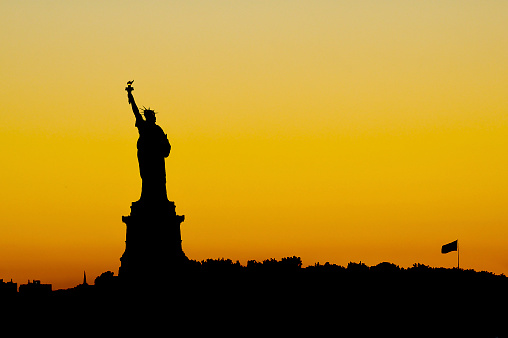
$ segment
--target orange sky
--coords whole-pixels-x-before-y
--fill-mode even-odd
[[[326,261],[342,265],[354,260],[373,265],[386,260],[406,268],[414,263],[448,267],[456,265],[456,253],[440,254],[441,245],[459,238],[461,267],[508,274],[508,178],[506,174],[508,141],[508,3],[504,1],[191,1],[3,1],[0,5],[0,36],[2,43],[0,75],[0,146],[2,151],[0,208],[0,278],[21,283],[34,278],[61,288],[78,285],[85,269],[90,280],[106,270],[118,271],[126,233],[120,216],[129,214],[130,203],[139,198],[140,186],[135,147],[137,132],[124,89],[126,81],[134,79],[136,102],[158,110],[158,122],[170,138],[172,152],[166,163],[169,197],[186,218],[182,226],[183,249],[190,259],[229,258],[243,262],[300,255],[305,266]]]

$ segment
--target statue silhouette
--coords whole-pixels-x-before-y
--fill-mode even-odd
[[[165,158],[169,156],[171,147],[166,135],[163,131],[161,127],[156,124],[155,112],[150,109],[143,109],[144,120],[135,102],[132,92],[135,89],[131,86],[133,81],[129,81],[126,90],[128,93],[128,99],[134,113],[136,121],[135,125],[138,129],[139,134],[139,138],[137,142],[137,154],[139,165],[140,174],[142,181],[142,189],[140,202],[149,202],[147,203],[166,201],[167,199],[166,185]]]
[[[125,251],[120,259],[121,263],[119,275],[122,279],[133,281],[141,279],[147,275],[167,277],[179,266],[188,260],[182,249],[180,225],[184,220],[184,215],[176,215],[176,207],[174,202],[167,200],[166,184],[165,158],[169,156],[171,148],[167,136],[156,123],[155,112],[150,109],[144,109],[142,116],[132,94],[132,81],[128,81],[126,89],[129,103],[132,107],[140,137],[137,142],[137,154],[142,185],[141,198],[137,201],[132,203],[130,216],[122,216],[122,221],[127,225]]]

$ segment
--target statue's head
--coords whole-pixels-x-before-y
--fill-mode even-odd
[[[155,123],[156,119],[155,115],[156,113],[152,110],[149,108],[143,110],[143,114],[145,118],[146,121],[151,123]]]

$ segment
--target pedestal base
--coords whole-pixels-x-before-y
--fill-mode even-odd
[[[126,236],[126,246],[125,251],[121,258],[121,265],[119,271],[120,278],[125,280],[138,281],[171,277],[171,272],[177,270],[188,261],[182,249],[180,225],[184,220],[184,215],[176,215],[174,202],[166,200],[158,203],[145,203],[141,201],[132,203],[130,216],[122,216],[122,221],[127,225]]]

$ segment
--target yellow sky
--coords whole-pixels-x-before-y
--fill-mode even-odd
[[[3,1],[0,5],[0,91],[0,135],[2,191],[0,195],[0,277],[21,283],[38,278],[59,288],[77,285],[85,269],[90,279],[107,270],[118,271],[126,233],[120,216],[129,214],[130,203],[139,197],[140,186],[135,147],[137,132],[124,89],[126,81],[134,79],[136,102],[158,110],[158,122],[170,138],[172,152],[166,163],[169,197],[186,218],[182,226],[183,249],[190,259],[225,258],[242,261],[300,255],[305,265],[328,261],[345,266],[351,260],[373,265],[386,260],[407,268],[416,262],[449,268],[456,264],[456,253],[441,255],[439,246],[459,238],[461,267],[508,274],[508,179],[506,174],[508,141],[508,2],[498,1],[121,1]]]

